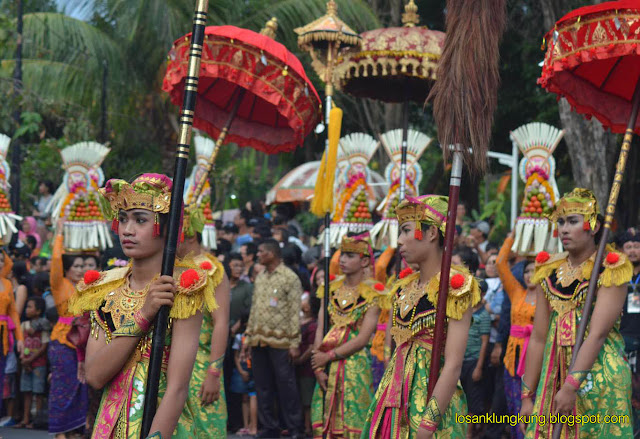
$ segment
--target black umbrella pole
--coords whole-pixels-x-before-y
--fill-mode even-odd
[[[576,336],[576,342],[573,349],[569,371],[573,370],[580,348],[584,340],[591,313],[597,287],[597,282],[599,275],[601,266],[604,259],[605,248],[609,238],[614,217],[618,196],[620,191],[633,136],[636,123],[640,107],[640,80],[636,85],[632,101],[632,105],[631,112],[618,160],[616,164],[616,169],[606,209],[603,231],[598,247],[590,280],[583,310],[583,314],[579,324]],[[563,424],[559,423],[555,425],[553,433],[553,439],[559,439],[563,428]]]
[[[193,22],[193,30],[191,39],[188,72],[185,82],[184,99],[180,119],[180,128],[174,172],[172,194],[168,224],[168,231],[163,256],[161,275],[173,276],[173,272],[182,212],[184,185],[191,141],[192,127],[198,88],[200,66],[208,6],[208,0],[196,0]],[[141,438],[146,438],[149,434],[156,411],[158,399],[158,389],[164,353],[164,341],[168,324],[169,307],[163,306],[158,313],[154,325],[148,377],[147,378],[145,400],[141,434]]]

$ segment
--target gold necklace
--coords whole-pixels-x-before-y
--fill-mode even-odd
[[[337,309],[344,310],[350,308],[356,303],[359,296],[359,285],[353,286],[355,287],[350,287],[344,284],[339,287],[333,293],[334,305],[337,305]]]
[[[425,285],[421,286],[419,284],[419,278],[416,278],[415,280],[402,289],[399,296],[397,300],[399,315],[404,319],[410,310],[415,307],[420,299],[425,293]]]
[[[148,292],[153,280],[141,290],[137,291],[133,290],[130,286],[130,278],[131,272],[129,272],[125,278],[125,282],[113,291],[107,294],[106,302],[102,310],[106,313],[110,313],[115,329],[117,329],[128,320],[132,318],[136,311],[140,310],[144,304]]]
[[[556,271],[556,278],[558,282],[561,286],[565,288],[569,286],[577,280],[581,280],[584,278],[582,274],[584,265],[590,260],[587,259],[577,266],[573,266],[568,257],[567,257],[564,262],[560,265]]]

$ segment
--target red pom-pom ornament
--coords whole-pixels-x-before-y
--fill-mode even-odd
[[[204,270],[210,270],[214,267],[213,266],[210,261],[205,261],[200,264],[200,268]]]
[[[399,279],[402,279],[412,274],[413,272],[413,270],[409,267],[406,268],[400,271],[399,275]]]
[[[200,278],[200,277],[198,273],[195,269],[189,269],[182,273],[182,274],[180,278],[180,283],[181,287],[186,288],[188,288],[195,284]]]
[[[330,274],[329,279],[330,281],[334,281],[336,278],[337,277],[333,274]]]
[[[384,289],[384,285],[381,283],[377,283],[373,286],[375,290],[379,291],[383,291]]]
[[[544,263],[550,259],[550,256],[548,252],[544,251],[541,251],[536,257],[536,262],[539,263]]]
[[[459,289],[460,288],[464,285],[465,281],[465,279],[463,275],[459,274],[455,274],[450,280],[450,284],[451,288],[455,289]]]
[[[606,257],[606,262],[609,264],[616,264],[619,260],[620,258],[618,254],[617,253],[609,252]]]
[[[96,281],[100,278],[100,274],[98,271],[92,270],[88,270],[84,275],[84,283],[88,285]]]

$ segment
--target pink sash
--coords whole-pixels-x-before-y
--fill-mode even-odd
[[[524,374],[525,368],[526,353],[530,339],[531,333],[532,333],[533,325],[520,326],[518,325],[511,325],[510,336],[523,339],[524,339],[524,343],[521,351],[520,356],[518,367],[516,373],[520,377]]]
[[[73,322],[74,318],[74,316],[69,316],[67,317],[60,317],[58,318],[58,322],[63,324],[71,326]]]

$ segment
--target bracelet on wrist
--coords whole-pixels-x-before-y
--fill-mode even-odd
[[[524,380],[525,379],[522,379],[521,384],[521,400],[527,399],[529,398],[533,399],[535,396],[535,391],[531,390]]]
[[[437,430],[438,425],[434,421],[423,419],[420,425],[420,428],[433,432]]]
[[[139,310],[134,313],[133,317],[135,322],[142,331],[147,332],[150,330],[151,324],[144,316],[143,317],[140,310]]]
[[[221,375],[221,370],[213,366],[213,364],[209,366],[207,370],[207,373],[212,375],[215,377],[220,377]]]
[[[334,349],[333,349],[329,351],[328,354],[330,361],[335,361],[336,357],[336,353]]]
[[[580,388],[581,383],[574,377],[572,375],[568,375],[565,380],[565,383],[569,385],[576,391],[578,391]]]
[[[427,403],[426,412],[421,422],[420,427],[426,429],[430,431],[435,432],[441,420],[442,416],[436,398],[432,396]]]

